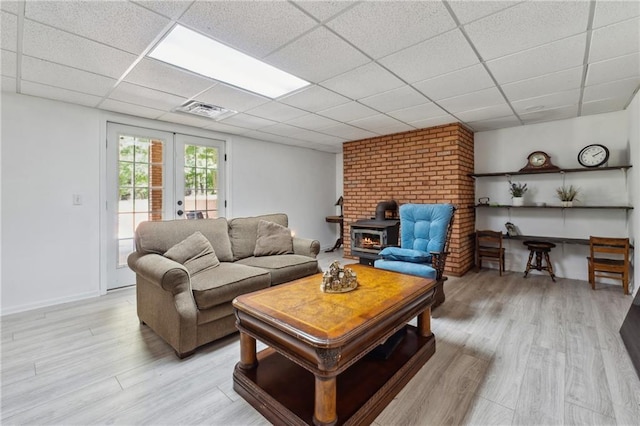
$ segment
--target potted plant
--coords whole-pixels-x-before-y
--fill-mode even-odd
[[[579,188],[572,185],[568,186],[563,186],[556,189],[556,195],[561,201],[563,207],[572,207],[574,199],[577,202],[577,196],[579,192]]]
[[[512,206],[523,206],[523,198],[524,194],[528,189],[526,183],[522,184],[518,182],[514,183],[509,180],[509,191],[512,197]]]

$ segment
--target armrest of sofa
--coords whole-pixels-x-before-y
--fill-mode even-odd
[[[293,237],[293,244],[294,254],[308,256],[314,258],[316,258],[320,250],[320,244],[318,240],[309,239],[296,237]]]
[[[190,277],[186,268],[181,264],[163,256],[151,253],[142,255],[137,252],[133,252],[129,256],[127,260],[129,267],[136,273],[142,276],[150,282],[175,295],[176,294],[185,291],[190,291]]]

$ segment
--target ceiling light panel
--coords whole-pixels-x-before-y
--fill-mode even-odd
[[[275,98],[307,86],[308,82],[276,68],[182,26],[178,25],[148,54],[153,58],[194,72],[270,98]]]

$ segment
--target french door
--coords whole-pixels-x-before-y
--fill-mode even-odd
[[[107,130],[107,236],[107,288],[111,289],[135,284],[135,275],[127,266],[127,256],[135,250],[134,231],[141,222],[161,220],[211,218],[224,216],[225,201],[224,192],[224,141],[215,140],[113,123],[107,123]]]

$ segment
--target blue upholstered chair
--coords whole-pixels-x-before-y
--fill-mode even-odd
[[[400,225],[401,247],[386,247],[379,254],[380,258],[375,261],[374,266],[378,268],[437,280],[435,307],[445,300],[443,284],[447,277],[443,276],[455,208],[452,204],[405,204],[400,207]]]

